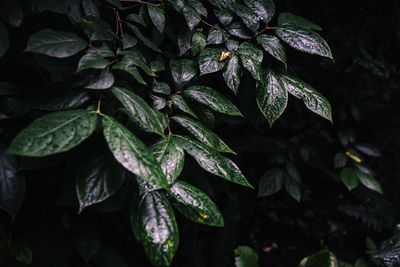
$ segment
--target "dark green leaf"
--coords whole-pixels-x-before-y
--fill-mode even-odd
[[[152,105],[153,109],[159,110],[163,109],[166,105],[167,104],[166,101],[165,97],[155,96],[157,95],[151,95],[151,99],[153,100]]]
[[[160,141],[150,147],[151,151],[158,161],[159,162],[164,173],[167,178],[169,184],[173,184],[178,177],[182,170],[184,163],[184,151],[182,147],[179,142],[175,141],[174,137],[168,136],[168,138]]]
[[[112,31],[111,26],[106,22],[98,17],[84,17],[81,22],[80,24],[85,33],[89,39],[89,40],[94,41],[99,41],[112,40],[113,38],[111,34],[110,35],[110,31]]]
[[[186,20],[189,28],[191,30],[200,23],[201,19],[201,15],[206,16],[207,16],[207,11],[203,6],[200,1],[190,0],[188,0],[184,7],[183,8],[183,13]]]
[[[315,30],[319,31],[322,30],[321,27],[306,19],[288,12],[283,12],[279,14],[278,20],[278,24],[281,25],[288,25],[310,30]]]
[[[341,168],[345,167],[347,162],[347,158],[345,154],[343,153],[338,153],[335,155],[334,162],[334,167],[337,168]]]
[[[216,16],[223,25],[226,26],[230,24],[232,22],[233,18],[233,14],[228,10],[224,9],[219,9],[221,10],[214,10],[214,12]]]
[[[128,49],[136,45],[138,41],[135,37],[132,36],[127,34],[124,34],[122,41],[123,45],[123,49]]]
[[[199,142],[183,136],[177,136],[177,140],[181,143],[187,153],[191,155],[198,163],[204,170],[234,183],[253,188],[251,184],[245,178],[238,167],[228,158],[221,155],[218,152]]]
[[[165,70],[165,67],[163,63],[159,61],[151,61],[150,64],[150,68],[153,72],[157,72]]]
[[[226,41],[229,37],[229,35],[222,30],[218,24],[215,24],[210,30],[208,34],[207,41],[208,44],[220,44]]]
[[[101,237],[98,232],[95,225],[89,225],[94,222],[90,221],[83,220],[78,223],[75,229],[77,229],[72,238],[72,242],[74,247],[86,263],[99,251],[101,243]]]
[[[225,41],[225,45],[229,52],[230,51],[236,51],[239,47],[239,42],[235,40],[231,39],[229,39]]]
[[[164,30],[165,24],[165,17],[164,10],[162,7],[153,5],[147,5],[148,11],[150,18],[161,34]]]
[[[35,33],[29,38],[26,50],[27,51],[43,54],[54,57],[61,58],[68,57],[73,55],[79,52],[84,49],[87,45],[85,41],[80,38],[73,33],[66,32],[56,31],[50,29],[46,29]]]
[[[258,261],[258,256],[253,249],[247,246],[239,246],[234,250],[235,256],[236,254],[235,261],[235,266],[238,267],[257,267],[259,266]]]
[[[192,86],[184,91],[183,93],[185,97],[189,98],[194,101],[201,103],[218,112],[234,116],[242,116],[242,115],[235,105],[231,102],[224,96],[215,90],[209,87],[203,86]]]
[[[64,111],[48,114],[37,119],[15,137],[8,150],[8,153],[17,155],[28,156],[44,156],[66,151],[76,146],[89,137],[95,129],[97,116],[92,112],[84,110],[71,110],[69,111]]]
[[[100,12],[97,6],[93,1],[94,0],[82,0],[82,5],[84,12],[86,16],[99,17],[100,17]]]
[[[193,221],[196,222],[212,226],[217,226],[222,227],[224,223],[223,217],[215,203],[203,192],[195,187],[182,181],[178,181],[171,186],[171,190],[169,194],[173,200],[172,203],[184,216]]]
[[[131,132],[114,119],[105,115],[103,118],[103,132],[108,145],[116,160],[123,166],[131,172],[139,176],[146,181],[164,188],[168,188],[168,182],[160,166],[160,165],[143,142],[139,139]]]
[[[240,68],[238,55],[234,54],[229,57],[228,62],[225,66],[223,70],[223,77],[228,87],[237,95],[240,82]]]
[[[251,31],[255,32],[259,27],[259,19],[257,15],[249,8],[244,5],[237,3],[236,3],[232,5],[233,12],[234,12],[241,18],[244,23]]]
[[[47,97],[47,96],[42,97],[40,103],[36,108],[43,110],[50,111],[55,111],[72,109],[80,107],[90,99],[90,94],[85,90],[80,89],[74,90],[64,92],[63,90],[60,94],[55,94],[53,93]]]
[[[110,71],[106,70],[101,70],[103,71],[99,72],[91,78],[89,82],[85,87],[86,88],[90,89],[94,89],[98,90],[107,89],[111,87],[114,83],[114,77],[112,73]]]
[[[357,187],[358,186],[358,182],[356,169],[347,167],[346,167],[342,169],[340,175],[342,181],[345,185],[349,191]]]
[[[319,35],[311,30],[307,30],[298,28],[291,26],[282,26],[275,31],[279,38],[288,44],[295,49],[304,52],[311,54],[319,55],[325,57],[327,57],[333,60],[333,56],[329,47],[325,40]]]
[[[0,57],[2,57],[5,53],[7,50],[9,46],[9,37],[8,32],[6,28],[0,20]]]
[[[128,267],[128,265],[125,260],[123,256],[120,253],[113,249],[108,247],[102,246],[98,251],[93,257],[92,259],[93,261],[96,265],[96,267]]]
[[[174,95],[176,96],[171,97],[171,100],[174,105],[179,109],[188,114],[194,117],[194,118],[198,118],[198,117],[187,102],[183,97],[179,95]]]
[[[264,49],[264,50],[277,59],[282,62],[285,66],[285,68],[287,67],[286,62],[286,55],[285,50],[283,46],[277,37],[270,35],[263,34],[257,37],[258,44],[259,43]]]
[[[182,59],[180,60],[171,60],[170,63],[171,74],[174,82],[178,88],[181,88],[187,83],[197,74],[197,70],[193,61],[191,60],[186,59]]]
[[[208,0],[208,2],[212,4],[214,6],[220,9],[222,9],[221,5],[219,4],[219,0]]]
[[[79,62],[77,71],[81,71],[85,69],[103,69],[108,66],[109,61],[95,52],[90,52],[88,53],[87,53],[81,58]]]
[[[283,179],[283,185],[285,189],[289,194],[291,196],[298,202],[300,202],[301,196],[302,195],[301,186],[300,182],[296,180],[290,176],[286,174],[284,174]]]
[[[264,197],[269,196],[277,192],[282,189],[283,183],[284,171],[281,169],[271,169],[264,173],[260,179],[258,194],[259,197]]]
[[[153,92],[159,93],[162,94],[169,95],[171,93],[171,89],[170,89],[169,85],[163,82],[154,81],[152,87]]]
[[[280,80],[280,77],[275,74],[272,70],[264,70],[264,80],[257,87],[257,93],[256,98],[258,106],[263,114],[269,122],[270,128],[275,121],[279,118],[285,109],[287,105],[288,99],[288,92],[283,86]]]
[[[104,1],[113,6],[118,8],[122,8],[123,7],[121,3],[117,0],[104,0]]]
[[[249,71],[253,78],[257,80],[261,80],[262,79],[262,75],[261,64],[263,57],[263,52],[255,46],[247,42],[243,42],[239,47],[237,51],[241,60],[242,64],[245,69]]]
[[[184,0],[167,0],[174,8],[177,12],[182,13],[182,10],[185,4]]]
[[[133,54],[128,54],[124,56],[121,61],[114,65],[114,69],[115,68],[122,70],[128,70],[132,68],[134,66],[141,68],[147,75],[155,77],[157,75],[153,72],[152,71],[141,58]]]
[[[236,37],[244,39],[251,39],[253,36],[243,23],[237,22],[233,22],[233,23],[229,25],[227,29],[230,34]]]
[[[15,253],[15,257],[17,261],[23,264],[32,264],[33,258],[33,253],[29,246],[26,245],[18,242],[18,243],[16,242],[13,247],[14,253]]]
[[[150,132],[158,134],[162,136],[164,135],[163,131],[164,129],[160,121],[155,113],[152,109],[142,98],[130,91],[124,88],[120,87],[113,87],[111,90],[114,95],[119,99],[122,104],[128,111],[131,117],[146,130]]]
[[[133,21],[145,27],[146,27],[146,23],[144,19],[145,7],[147,5],[143,5],[139,7],[139,12],[138,14],[132,13],[127,16],[126,19],[130,21]]]
[[[120,64],[120,62],[118,63],[113,65],[113,69],[115,69],[127,72],[128,73],[139,83],[144,85],[148,85],[146,83],[140,74],[138,69],[132,64],[124,64],[128,62],[123,62],[123,64]]]
[[[25,196],[26,186],[25,180],[22,176],[17,173],[18,167],[15,157],[6,154],[2,146],[0,146],[0,209],[4,210],[14,217],[17,213],[23,201]],[[2,241],[0,239],[0,244]]]
[[[308,109],[325,118],[332,122],[332,112],[331,107],[327,99],[318,92],[310,85],[299,79],[291,75],[280,75],[281,81],[285,89],[291,94],[299,99],[303,99],[304,103]]]
[[[170,266],[179,244],[179,235],[174,213],[172,208],[166,197],[160,191],[153,191],[145,195],[140,203],[138,213],[138,218],[132,218],[138,220],[139,239],[143,245],[146,254],[151,263],[155,266]]]
[[[379,150],[374,146],[369,144],[363,143],[356,143],[354,146],[356,149],[360,151],[366,155],[373,157],[380,157],[381,155]]]
[[[197,54],[201,52],[205,47],[207,43],[206,37],[200,32],[195,32],[192,38],[192,44],[191,46],[192,54],[196,55]]]
[[[333,253],[325,249],[305,258],[300,262],[298,267],[339,267],[338,261]]]
[[[3,20],[16,27],[18,27],[21,25],[24,16],[22,7],[20,6],[19,1],[15,0],[4,0],[0,1],[0,16]]]
[[[103,153],[92,158],[84,167],[79,169],[76,180],[76,190],[80,206],[80,213],[87,207],[105,200],[114,194],[120,187],[123,181],[124,175],[124,171],[117,162],[113,159],[111,155],[105,154]]]
[[[139,28],[129,23],[127,23],[128,27],[134,32],[135,36],[136,37],[143,42],[144,45],[157,52],[161,52],[161,50],[149,39],[143,35]]]
[[[200,75],[216,72],[220,70],[224,67],[225,61],[220,61],[221,53],[222,55],[223,50],[219,48],[205,48],[201,53],[198,58],[200,73]]]
[[[355,170],[357,176],[359,180],[364,186],[381,194],[383,194],[383,191],[381,186],[379,182],[372,176],[363,172],[358,169]]]
[[[244,0],[244,4],[248,7],[257,15],[257,19],[265,22],[269,22],[273,16],[275,12],[275,6],[273,1],[271,0]]]
[[[115,57],[115,55],[113,51],[106,45],[105,45],[98,47],[94,48],[94,47],[88,49],[87,52],[88,53],[96,53],[106,58],[111,57]]]
[[[188,51],[191,47],[192,41],[193,31],[192,31],[186,27],[181,27],[180,31],[179,32],[178,39],[179,55],[181,56]]]
[[[184,128],[192,134],[200,141],[214,149],[220,152],[234,153],[217,135],[198,121],[195,120],[188,117],[182,116],[175,116],[171,118],[180,124]]]

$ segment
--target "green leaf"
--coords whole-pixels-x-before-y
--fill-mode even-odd
[[[180,174],[183,168],[184,164],[184,151],[182,147],[179,142],[175,141],[175,137],[168,136],[168,138],[160,141],[154,144],[150,148],[150,150],[156,158],[160,164],[163,171],[167,179],[169,184],[173,184]]]
[[[201,15],[206,16],[207,16],[207,11],[201,3],[200,1],[190,0],[188,0],[184,7],[183,8],[183,14],[187,22],[187,24],[190,30],[194,30],[192,29],[199,24],[201,20]]]
[[[263,78],[262,77],[261,63],[263,59],[263,52],[255,46],[247,42],[243,42],[239,47],[237,51],[241,60],[242,64],[245,69],[249,71],[253,78],[259,81]]]
[[[271,70],[264,70],[264,80],[257,87],[257,93],[256,98],[258,106],[263,114],[269,122],[270,128],[275,121],[279,118],[284,111],[287,105],[288,99],[288,92],[283,86],[278,75],[277,75]]]
[[[192,54],[196,55],[197,54],[201,52],[205,47],[207,43],[206,37],[200,32],[195,32],[192,38],[192,44],[191,46]]]
[[[357,172],[356,169],[347,167],[346,167],[341,170],[340,177],[342,181],[349,191],[350,191],[358,186]]]
[[[165,24],[165,17],[164,10],[162,7],[153,5],[147,5],[147,7],[150,18],[161,34],[164,30]]]
[[[302,195],[301,186],[300,182],[285,173],[283,177],[283,185],[285,189],[289,194],[291,196],[298,202],[300,202],[301,196]]]
[[[50,56],[59,58],[63,58],[71,56],[79,52],[84,49],[87,45],[85,41],[80,38],[73,33],[67,32],[55,31],[50,29],[46,29],[35,33],[29,38],[27,45],[26,51],[38,53]]]
[[[145,12],[145,5],[141,5],[139,9],[139,13],[138,14],[132,13],[127,16],[126,19],[130,21],[133,21],[145,27],[147,26],[144,18]]]
[[[85,103],[91,98],[88,92],[80,88],[78,89],[69,91],[62,91],[58,94],[53,92],[48,96],[43,96],[40,101],[40,104],[35,107],[42,110],[51,111],[56,111],[73,109],[77,108],[81,106]],[[65,88],[60,88],[63,89]]]
[[[166,197],[160,191],[153,191],[143,196],[143,197],[138,210],[138,218],[132,218],[132,220],[138,220],[139,240],[143,245],[146,254],[151,263],[155,266],[170,266],[177,250],[179,243],[179,235],[174,213],[172,208]]]
[[[285,65],[285,68],[287,68],[286,59],[286,55],[285,50],[283,46],[277,37],[270,35],[263,34],[257,37],[257,41],[264,49],[267,52],[275,58],[280,61]]]
[[[103,0],[113,6],[118,8],[122,8],[123,7],[121,3],[117,0]]]
[[[216,204],[203,192],[195,187],[182,181],[178,181],[172,185],[169,194],[172,200],[172,204],[186,217],[192,221],[212,226],[224,227],[224,221],[222,215],[219,210]]]
[[[224,96],[215,90],[209,87],[203,86],[192,86],[184,91],[183,94],[186,97],[194,101],[201,103],[218,112],[229,115],[234,116],[243,116],[240,112],[237,107]]]
[[[159,61],[150,61],[150,68],[153,72],[157,72],[165,70],[165,68],[164,63],[163,63]]]
[[[23,201],[25,196],[26,186],[25,180],[18,172],[18,166],[15,157],[6,154],[4,148],[0,144],[0,209],[4,210],[14,217],[17,213]],[[0,240],[1,245],[2,240]]]
[[[332,122],[332,112],[331,107],[327,99],[318,92],[310,85],[294,76],[285,74],[280,76],[281,81],[284,87],[289,93],[298,98],[303,100],[304,103],[308,109],[315,113]]]
[[[304,29],[322,31],[321,27],[306,19],[288,12],[283,12],[279,14],[278,21],[278,25],[281,25],[286,26],[286,25],[298,27]]]
[[[253,35],[246,27],[243,23],[237,22],[232,22],[227,28],[228,31],[232,36],[244,39],[250,39],[254,36]]]
[[[164,108],[166,106],[167,102],[165,98],[166,97],[155,96],[157,95],[151,95],[151,99],[153,100],[152,105],[153,109],[160,110]]]
[[[0,57],[2,57],[5,53],[7,50],[9,46],[9,36],[8,32],[6,28],[0,20]]]
[[[347,162],[347,158],[345,154],[343,153],[337,153],[334,158],[334,167],[337,168],[342,168],[346,166]]]
[[[83,17],[80,24],[86,35],[91,41],[109,41],[113,39],[113,37],[110,33],[111,30],[112,32],[111,26],[106,22],[98,17]]]
[[[130,69],[134,66],[136,66],[140,68],[148,75],[153,77],[157,75],[153,72],[152,71],[149,66],[147,66],[145,62],[139,57],[136,55],[132,54],[128,54],[124,56],[121,61],[114,65],[114,67],[121,70],[125,70],[125,71]]]
[[[160,165],[143,142],[139,139],[131,132],[114,119],[112,117],[104,116],[102,120],[103,124],[103,133],[108,145],[116,160],[129,171],[139,176],[143,179],[155,185],[168,189],[168,182],[160,166]]]
[[[99,17],[100,17],[100,12],[97,6],[93,1],[94,0],[82,0],[82,5],[84,12],[86,16]]]
[[[144,85],[148,85],[147,84],[144,80],[140,74],[138,69],[132,64],[124,64],[127,62],[123,62],[123,64],[120,64],[121,62],[118,63],[113,65],[113,69],[115,69],[127,72],[128,73],[139,83]]]
[[[198,121],[195,120],[188,117],[182,116],[175,116],[170,119],[172,119],[180,124],[184,128],[192,134],[200,141],[212,148],[220,152],[234,153],[217,135]]]
[[[222,25],[227,26],[231,23],[233,19],[233,15],[229,10],[223,9],[218,9],[214,10],[215,15],[219,20],[222,24]]]
[[[275,6],[273,1],[271,0],[243,0],[244,4],[249,8],[257,15],[257,19],[265,22],[269,22],[273,16],[275,12]]]
[[[207,37],[207,43],[210,44],[220,44],[226,41],[229,37],[229,35],[221,29],[219,25],[217,24],[216,23],[210,30]]]
[[[130,91],[124,88],[120,87],[113,87],[111,90],[114,95],[119,99],[122,104],[128,111],[131,117],[141,126],[146,130],[150,132],[158,134],[162,136],[164,135],[163,131],[164,129],[161,123],[156,114],[152,109],[142,98]]]
[[[188,114],[194,117],[194,118],[198,118],[198,117],[187,102],[181,95],[176,95],[172,97],[171,96],[171,100],[173,104],[174,105],[179,109]]]
[[[97,73],[94,77],[91,78],[89,82],[85,87],[86,88],[90,89],[94,89],[98,90],[107,89],[111,87],[114,83],[114,77],[112,73],[110,71],[106,70],[102,70],[102,71]]]
[[[167,0],[174,8],[177,12],[182,13],[182,10],[185,4],[184,0]]]
[[[325,249],[303,259],[300,263],[298,267],[339,267],[338,261],[333,253],[328,250]]]
[[[260,197],[264,197],[269,196],[281,190],[283,185],[283,179],[285,172],[281,169],[271,169],[264,173],[260,179],[258,195]]]
[[[17,242],[12,246],[13,248],[11,249],[15,250],[13,252],[17,261],[23,264],[32,264],[33,258],[33,253],[29,246],[26,245],[22,243]]]
[[[381,155],[379,150],[374,146],[369,144],[363,143],[356,143],[354,146],[356,149],[368,156],[375,157],[380,157]]]
[[[152,87],[153,92],[160,93],[160,94],[169,95],[171,93],[171,89],[170,89],[169,85],[163,82],[154,81]]]
[[[187,153],[191,155],[204,170],[229,181],[234,183],[253,188],[251,184],[245,178],[238,167],[228,158],[221,155],[218,152],[199,142],[183,136],[177,136],[177,140],[181,143]]]
[[[15,27],[19,27],[21,25],[24,16],[22,7],[19,3],[19,1],[13,0],[4,0],[0,1],[0,16],[2,19]]]
[[[229,52],[230,51],[236,51],[239,47],[239,42],[235,40],[231,39],[229,39],[225,41],[225,45]]]
[[[52,113],[41,117],[32,122],[28,127],[20,132],[13,140],[7,152],[11,154],[26,156],[44,156],[67,151],[76,146],[89,137],[95,129],[97,117],[95,113],[84,110],[71,110]]]
[[[225,66],[223,70],[223,77],[228,87],[237,95],[240,82],[240,72],[239,57],[235,54],[234,54],[229,57],[228,62]]]
[[[186,27],[181,27],[180,31],[179,32],[178,39],[179,55],[181,56],[185,53],[191,48],[192,42],[193,31],[190,30]]]
[[[143,42],[144,45],[157,52],[161,52],[161,50],[149,39],[143,35],[139,28],[129,23],[127,23],[128,27],[134,32],[135,36],[136,37]]]
[[[137,44],[138,40],[138,39],[130,35],[126,34],[125,33],[122,40],[123,48],[124,49],[128,49],[135,46]]]
[[[197,73],[197,71],[194,62],[191,60],[186,59],[182,59],[180,60],[171,60],[170,63],[171,74],[174,82],[178,88],[181,88],[191,80]]]
[[[280,26],[276,31],[277,36],[292,47],[297,50],[311,54],[319,55],[325,57],[327,57],[333,60],[333,56],[329,47],[325,40],[319,35],[311,30],[307,30],[298,28],[291,26]]]
[[[225,63],[225,61],[221,61],[219,60],[221,55],[224,51],[220,48],[205,48],[200,54],[198,58],[200,73],[200,75],[216,72],[220,70],[224,67]]]
[[[381,194],[383,194],[383,191],[381,186],[379,182],[372,176],[363,172],[358,169],[355,170],[357,176],[359,180],[364,186]]]
[[[102,69],[106,68],[109,62],[109,61],[95,52],[89,52],[82,56],[82,57],[79,62],[77,72],[81,71],[85,69]]]
[[[108,154],[103,153],[99,155],[96,155],[82,168],[78,170],[75,186],[80,206],[79,212],[81,212],[87,207],[102,202],[111,196],[119,189],[122,184],[124,176],[124,172],[120,165]]]
[[[258,256],[253,249],[247,246],[239,246],[234,250],[235,256],[236,254],[235,261],[235,266],[238,267],[257,267],[259,266],[258,261]]]
[[[257,15],[249,8],[244,5],[237,3],[236,3],[232,5],[233,12],[234,12],[241,18],[244,23],[251,31],[255,32],[259,27],[259,19]]]
[[[95,49],[91,48],[90,47],[87,51],[87,53],[97,53],[103,57],[107,58],[110,57],[115,57],[115,55],[113,51],[106,45],[102,45],[104,46],[96,47]]]

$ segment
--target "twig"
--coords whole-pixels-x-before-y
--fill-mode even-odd
[[[255,34],[253,38],[256,38],[257,37],[267,30],[274,29],[272,27],[266,26],[265,28]]]
[[[213,27],[213,25],[203,20],[200,21],[210,27]]]
[[[99,114],[101,114],[100,108],[101,106],[101,97],[100,95],[98,102],[96,113]]]
[[[97,48],[92,45],[91,40],[88,45],[89,47],[95,51],[95,53],[102,57],[103,57],[101,53]]]
[[[169,117],[168,112],[169,111],[165,110],[165,114],[168,121],[167,128],[168,128],[168,132],[171,137],[172,133],[169,122]]]
[[[176,95],[178,95],[182,94],[182,91],[180,90],[177,91],[169,95],[168,96],[167,98],[169,99]]]

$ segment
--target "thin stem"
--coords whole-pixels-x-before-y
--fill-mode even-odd
[[[173,96],[182,94],[182,92],[183,91],[179,90],[175,92],[169,95],[168,94],[168,99],[172,98]]]
[[[100,95],[98,102],[96,113],[98,114],[102,114],[100,109],[101,107],[101,97]]]
[[[159,6],[162,4],[160,3],[155,3],[139,0],[120,0],[120,2],[132,2],[142,4],[149,4],[155,6]]]
[[[203,20],[201,20],[201,22],[210,27],[213,27],[213,25]]]
[[[267,30],[273,29],[274,28],[270,27],[267,25],[266,27],[257,33],[255,35],[253,38],[257,37]]]
[[[124,11],[122,10],[127,10],[135,8],[141,5],[139,4],[135,4],[125,7],[119,8],[117,9]]]
[[[119,30],[119,26],[120,24],[118,20],[117,13],[117,9],[115,8],[113,8],[115,16],[115,22],[116,26],[115,33],[118,37]]]
[[[173,135],[171,130],[169,122],[169,117],[168,112],[169,111],[165,110],[165,114],[168,121],[167,128],[168,128],[168,132],[169,136]]]
[[[125,37],[124,36],[122,25],[120,16],[118,10],[115,10],[116,21],[118,21],[115,23],[118,23],[121,35],[121,38]]]
[[[91,40],[88,45],[89,47],[95,51],[95,53],[102,57],[103,57],[101,53],[97,48],[93,46]]]
[[[116,58],[118,59],[115,59],[111,61],[107,64],[106,69],[109,70],[110,66],[115,63],[120,61],[120,59]]]

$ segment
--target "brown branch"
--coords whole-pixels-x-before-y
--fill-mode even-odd
[[[201,20],[201,22],[210,27],[213,27],[213,25],[203,20]]]

